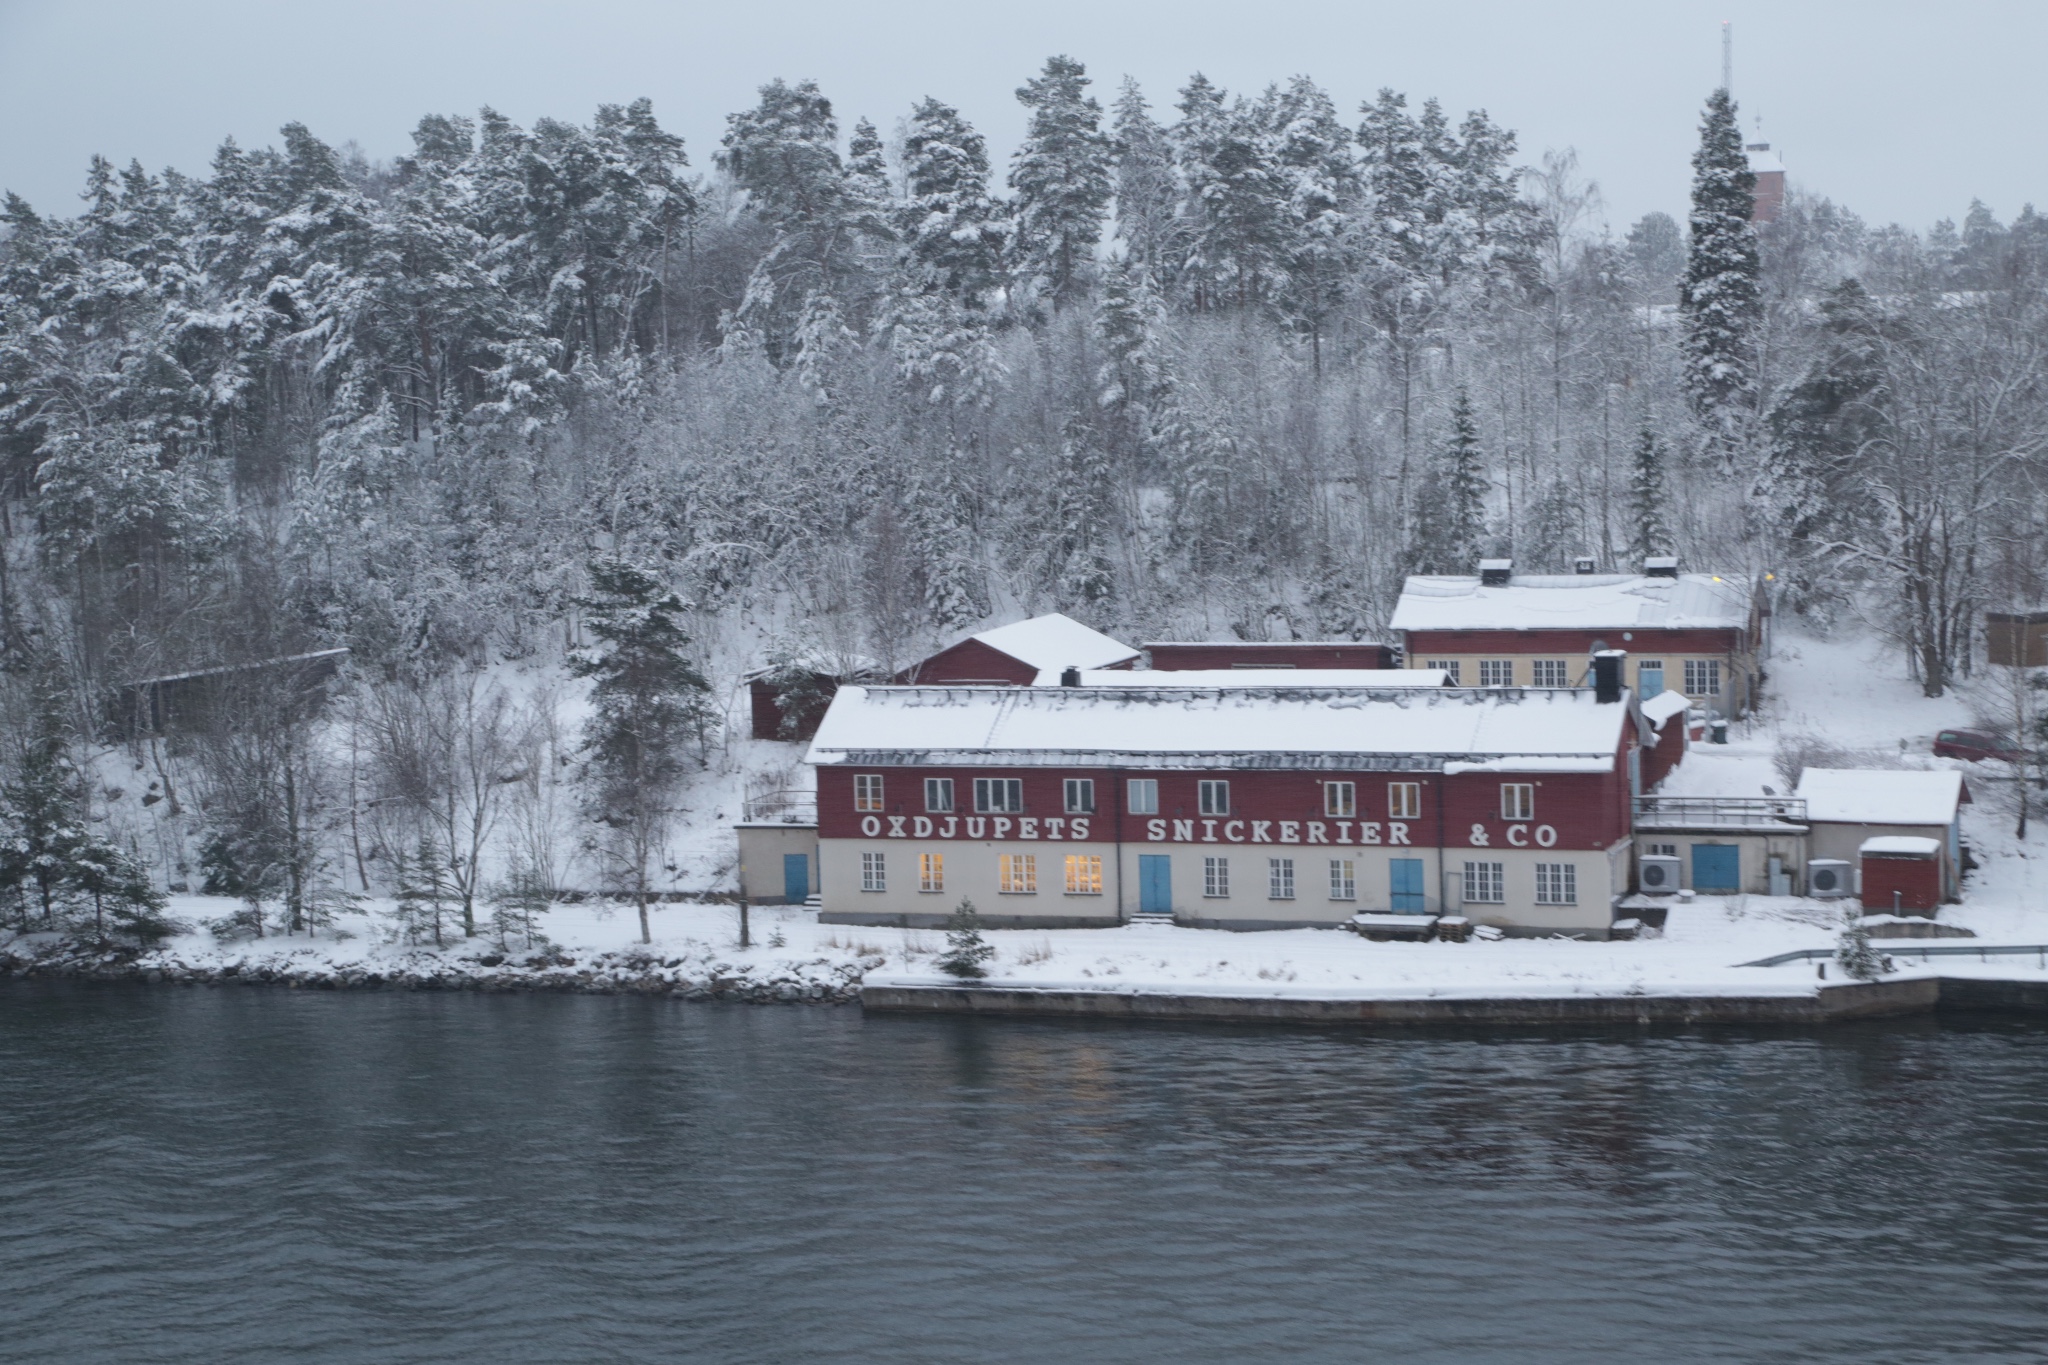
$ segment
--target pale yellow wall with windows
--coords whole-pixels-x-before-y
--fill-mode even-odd
[[[1457,654],[1407,657],[1405,665],[1414,669],[1455,667],[1455,685],[1463,687],[1482,686],[1481,662],[1498,661],[1510,664],[1511,681],[1503,685],[1532,687],[1540,685],[1535,681],[1535,661],[1560,657],[1535,654]],[[1643,658],[1661,659],[1664,664],[1664,690],[1685,691],[1685,662],[1719,663],[1723,698],[1743,696],[1747,677],[1740,659],[1731,660],[1727,655],[1660,654],[1628,657],[1625,668],[1625,684],[1639,692],[1637,672]],[[1592,687],[1590,660],[1582,656],[1563,658],[1569,687]],[[1687,693],[1695,701],[1707,700]]]
[[[1518,850],[1510,848],[1446,849],[1449,913],[1461,915],[1475,923],[1520,933],[1541,932],[1591,933],[1604,937],[1612,918],[1612,899],[1626,883],[1616,881],[1617,869],[1626,870],[1629,841],[1623,840],[1609,850]],[[1572,905],[1537,904],[1537,863],[1570,865],[1575,869],[1576,897]],[[1501,863],[1502,899],[1499,903],[1465,900],[1464,865],[1468,862]]]

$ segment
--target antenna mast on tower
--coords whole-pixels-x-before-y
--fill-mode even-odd
[[[1721,24],[1722,50],[1722,88],[1732,96],[1732,22],[1725,20]]]

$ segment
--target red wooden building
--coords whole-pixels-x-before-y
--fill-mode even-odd
[[[1396,667],[1393,647],[1377,642],[1323,641],[1258,642],[1248,641],[1222,641],[1214,642],[1152,642],[1141,646],[1149,657],[1152,671],[1243,669],[1388,670]]]

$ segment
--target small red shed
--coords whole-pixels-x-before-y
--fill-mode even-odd
[[[1860,846],[1862,890],[1861,899],[1867,913],[1880,914],[1898,912],[1933,914],[1942,900],[1941,843],[1934,838],[1892,835],[1867,838]]]

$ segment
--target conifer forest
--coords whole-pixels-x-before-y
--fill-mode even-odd
[[[1877,225],[1794,187],[1777,221],[1754,225],[1739,110],[1724,91],[1702,98],[1691,202],[1607,229],[1591,169],[1567,151],[1532,154],[1492,118],[1391,91],[1344,110],[1305,76],[1237,93],[1195,75],[1178,91],[1146,91],[1054,56],[1017,88],[1029,133],[1006,164],[940,99],[849,118],[812,82],[769,81],[713,147],[685,147],[644,99],[522,129],[491,110],[420,118],[407,156],[377,163],[290,123],[271,148],[222,144],[209,166],[157,170],[95,158],[76,206],[7,201],[0,222],[1,915],[153,923],[166,888],[206,888],[247,902],[254,932],[316,925],[356,895],[394,896],[416,937],[475,932],[571,885],[638,891],[659,883],[663,829],[746,732],[744,677],[760,667],[885,676],[967,630],[1053,609],[1126,639],[1377,639],[1408,572],[1464,572],[1488,554],[1535,573],[1677,553],[1688,569],[1772,578],[1781,612],[1887,639],[1931,696],[1970,674],[1983,609],[2039,605],[2048,473],[2048,220],[1978,205],[1929,229]]]

